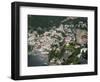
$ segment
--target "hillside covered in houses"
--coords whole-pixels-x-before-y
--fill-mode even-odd
[[[28,36],[27,34],[28,42],[28,66],[37,66],[60,65],[72,65],[83,64],[87,64],[88,62],[88,18],[86,17],[81,17],[63,16],[51,16],[33,15],[28,15]]]

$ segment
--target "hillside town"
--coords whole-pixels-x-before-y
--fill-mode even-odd
[[[37,66],[60,65],[72,65],[83,64],[87,64],[88,62],[88,29],[87,19],[88,20],[86,17],[64,17],[64,18],[59,20],[59,24],[55,24],[57,23],[49,17],[50,21],[47,22],[46,25],[50,22],[51,26],[49,24],[46,28],[44,23],[41,23],[45,26],[38,25],[42,20],[40,21],[38,21],[37,26],[35,24],[33,25],[29,23],[30,30],[29,28],[28,30],[28,66]],[[29,21],[32,17],[34,18],[34,16],[29,17]],[[44,16],[43,16],[44,18],[42,19],[46,20]],[[37,19],[39,17],[38,15]],[[33,20],[32,22],[34,22]],[[50,29],[47,29],[48,28]]]

